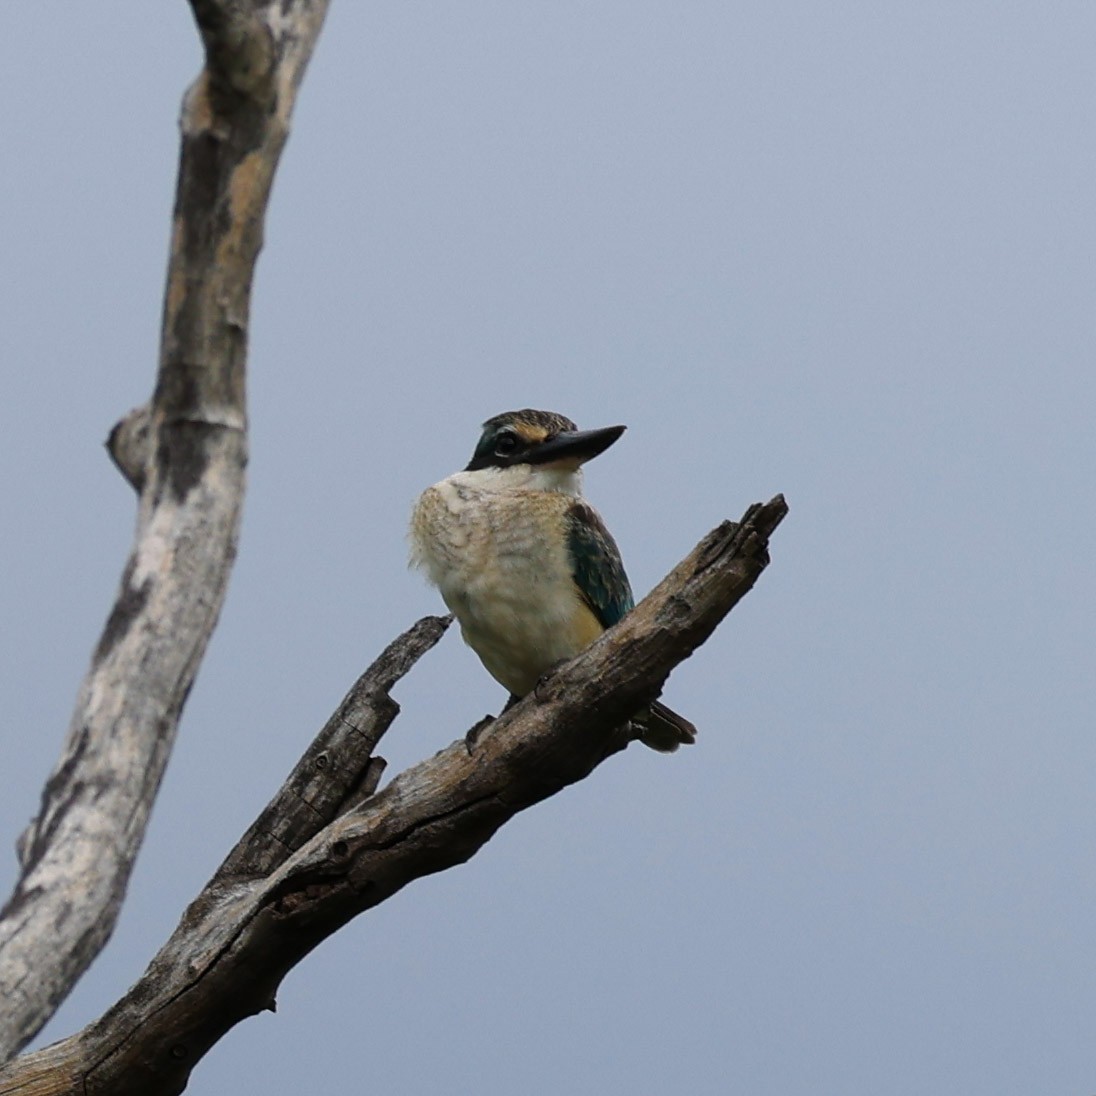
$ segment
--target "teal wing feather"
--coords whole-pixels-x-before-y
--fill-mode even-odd
[[[583,598],[604,628],[609,628],[626,615],[634,606],[633,594],[616,544],[596,511],[586,503],[578,501],[567,511],[568,545],[574,581]],[[695,742],[696,729],[693,724],[656,700],[649,709],[633,718],[642,729],[639,736],[645,744],[658,751],[671,752],[683,744]]]
[[[585,502],[577,501],[567,512],[568,534],[568,546],[574,580],[584,600],[604,627],[609,628],[625,616],[634,606],[633,594],[616,543],[596,511]]]

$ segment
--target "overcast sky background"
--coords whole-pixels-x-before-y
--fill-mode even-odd
[[[783,490],[792,512],[773,540],[773,565],[716,636],[671,678],[665,697],[701,727],[698,745],[667,758],[635,746],[584,782],[513,821],[468,865],[414,884],[331,939],[285,980],[278,1010],[237,1027],[195,1071],[188,1091],[200,1095],[334,1091],[409,1094],[1085,1094],[1096,1092],[1094,438],[1096,4],[769,2],[336,3],[307,78],[273,198],[254,299],[250,370],[252,459],[241,551],[223,617],[193,692],[115,939],[43,1036],[53,1041],[92,1019],[129,986],[360,671],[395,634],[441,601],[405,564],[407,513],[418,491],[467,462],[483,418],[522,405],[562,411],[587,427],[626,422],[629,433],[588,471],[587,490],[618,538],[637,593],[644,593],[718,521]],[[0,885],[15,880],[12,843],[34,811],[131,541],[134,498],[101,449],[110,425],[152,390],[177,147],[177,106],[201,59],[186,4],[123,0],[105,5],[14,4],[0,45],[2,297],[0,688],[8,710],[0,745]],[[446,745],[505,697],[453,633],[397,689],[404,711],[382,747],[392,773]]]

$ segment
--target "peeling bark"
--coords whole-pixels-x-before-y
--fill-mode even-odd
[[[208,55],[206,68],[186,97],[182,114],[182,145],[156,389],[149,406],[127,416],[113,431],[107,446],[126,478],[139,492],[137,533],[121,586],[80,691],[61,755],[43,791],[39,813],[17,844],[22,874],[0,916],[0,1062],[19,1050],[47,1021],[110,936],[171,748],[179,716],[219,613],[236,549],[247,455],[245,369],[251,284],[270,187],[286,134],[295,95],[327,9],[323,0],[286,0],[264,5],[238,0],[192,0]]]

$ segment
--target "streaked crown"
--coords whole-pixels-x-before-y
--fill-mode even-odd
[[[563,461],[576,466],[602,452],[624,432],[624,425],[580,432],[572,420],[560,414],[532,409],[524,409],[495,415],[483,424],[483,431],[466,472],[490,467],[503,468],[519,464],[546,464]]]

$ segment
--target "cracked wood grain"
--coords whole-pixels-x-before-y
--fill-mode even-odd
[[[17,1052],[46,1022],[106,942],[113,929],[186,699],[220,610],[236,549],[247,456],[245,370],[252,279],[273,175],[287,134],[294,98],[327,9],[321,0],[283,0],[266,4],[240,0],[192,0],[206,50],[207,66],[185,98],[181,120],[182,142],[156,387],[150,404],[127,416],[113,432],[107,448],[139,495],[137,531],[117,596],[80,689],[63,750],[43,790],[39,812],[17,844],[22,875],[0,913],[0,1062]]]
[[[749,509],[740,523],[723,522],[623,620],[586,650],[540,682],[535,692],[431,758],[408,769],[375,795],[347,805],[342,786],[328,794],[331,818],[287,856],[281,843],[267,873],[247,876],[219,871],[185,913],[179,926],[134,987],[99,1020],[68,1039],[18,1060],[0,1072],[0,1096],[59,1096],[71,1093],[110,1093],[114,1096],[169,1096],[183,1091],[197,1062],[236,1022],[274,1006],[277,988],[285,974],[326,937],[416,879],[467,861],[510,817],[590,774],[602,761],[626,747],[638,731],[626,718],[656,697],[670,671],[700,646],[756,581],[768,563],[768,539],[787,512],[781,496]],[[273,802],[292,803],[300,764]],[[330,747],[331,722],[305,756]]]
[[[385,766],[372,752],[400,710],[389,694],[393,685],[408,672],[412,665],[441,639],[452,617],[425,617],[386,648],[356,682],[296,766],[287,781],[241,839],[218,870],[214,881],[224,881],[236,876],[267,875],[350,805],[373,794]]]

